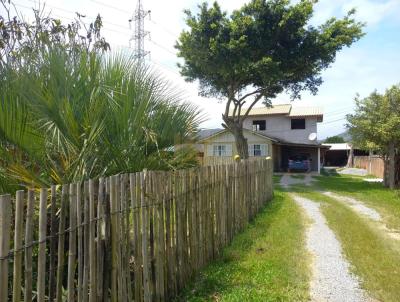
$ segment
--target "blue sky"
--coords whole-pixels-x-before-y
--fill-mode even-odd
[[[388,87],[400,82],[400,0],[320,0],[315,7],[315,12],[312,23],[319,24],[332,16],[341,17],[354,6],[357,10],[357,19],[367,23],[366,36],[350,48],[339,53],[335,63],[322,74],[324,82],[319,89],[318,95],[314,96],[305,93],[300,101],[293,102],[297,106],[314,105],[323,107],[325,114],[324,122],[319,125],[319,139],[336,134],[344,131],[345,115],[352,112],[354,107],[354,98],[357,92],[362,96],[366,96],[375,89],[382,92]],[[197,95],[197,85],[186,83],[180,76],[176,66],[177,60],[173,46],[179,33],[184,27],[184,19],[183,9],[196,9],[196,4],[202,1],[184,0],[178,1],[142,0],[145,8],[151,11],[151,20],[146,20],[146,29],[151,32],[151,40],[146,41],[145,48],[151,52],[149,63],[156,70],[185,93],[186,98],[200,107],[208,118],[201,126],[206,127],[220,127],[222,113],[224,105],[213,99],[205,99]],[[99,13],[104,19],[104,35],[114,49],[123,49],[127,51],[131,34],[128,21],[136,6],[136,0],[71,0],[67,1],[59,0],[50,0],[40,3],[46,3],[46,9],[51,11],[53,15],[68,22],[73,18],[75,10],[91,17]],[[14,0],[18,7],[28,19],[30,15],[28,8],[37,5],[38,1],[32,0]],[[240,6],[247,1],[239,0],[220,0],[219,2],[224,9],[230,11]],[[279,103],[284,103],[289,101],[288,95],[281,94],[274,102]]]

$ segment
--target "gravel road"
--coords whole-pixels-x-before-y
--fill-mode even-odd
[[[339,195],[335,193],[331,192],[324,192],[322,193],[330,197],[343,202],[349,205],[357,212],[361,214],[366,216],[374,221],[380,222],[382,219],[381,215],[375,210],[366,206],[361,202],[353,198],[346,196]]]
[[[371,300],[367,295],[360,287],[359,280],[349,271],[349,264],[342,254],[341,246],[331,229],[327,226],[325,218],[321,212],[319,203],[291,194],[295,202],[301,206],[307,215],[312,221],[307,233],[307,248],[313,256],[313,275],[310,288],[312,301],[319,302],[366,302]]]
[[[375,225],[382,231],[391,238],[396,240],[400,240],[400,230],[392,229],[388,228],[384,222],[381,215],[375,210],[367,206],[362,202],[358,200],[351,197],[341,195],[331,192],[322,192],[326,195],[337,200],[346,204],[352,208],[356,212],[367,217],[376,223]]]

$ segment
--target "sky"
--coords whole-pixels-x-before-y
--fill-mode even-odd
[[[400,83],[400,0],[320,0],[315,7],[315,12],[311,22],[314,26],[320,24],[332,16],[341,17],[352,8],[357,8],[356,19],[367,24],[364,30],[366,35],[359,41],[338,53],[335,63],[322,73],[323,83],[320,87],[317,95],[303,94],[301,99],[293,102],[293,106],[321,106],[324,110],[324,122],[318,125],[318,138],[322,139],[345,131],[345,115],[354,112],[354,97],[358,94],[363,98],[375,90],[382,92],[392,85]],[[180,32],[185,28],[184,12],[186,8],[196,13],[197,5],[204,0],[142,0],[144,9],[151,12],[145,22],[145,29],[150,33],[145,42],[145,49],[151,52],[147,62],[159,73],[177,88],[181,90],[186,100],[195,104],[201,109],[206,119],[200,126],[204,128],[221,128],[221,116],[224,109],[224,103],[212,98],[205,98],[198,96],[198,87],[196,83],[187,83],[180,75],[176,65],[178,60],[174,46]],[[103,35],[111,45],[112,49],[130,52],[129,41],[133,33],[128,21],[135,11],[137,0],[49,0],[40,2],[55,17],[67,22],[74,20],[76,11],[85,15],[88,23],[98,14],[102,16],[104,24]],[[15,0],[16,7],[28,18],[31,14],[29,9],[38,5],[38,0]],[[228,12],[240,7],[248,1],[240,0],[219,0],[221,7]],[[290,98],[282,93],[273,102],[274,104],[290,102]]]

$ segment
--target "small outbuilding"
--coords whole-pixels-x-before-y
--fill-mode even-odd
[[[324,166],[333,167],[342,167],[347,165],[350,156],[363,156],[368,155],[368,152],[358,149],[353,149],[351,144],[347,143],[333,143],[331,144],[322,144],[325,146],[330,147],[324,154],[323,163],[324,161]]]

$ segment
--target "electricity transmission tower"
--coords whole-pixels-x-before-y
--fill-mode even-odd
[[[147,35],[151,35],[149,31],[145,31],[144,25],[146,16],[150,16],[151,10],[145,11],[143,8],[141,0],[138,0],[136,9],[134,14],[129,21],[131,27],[132,21],[134,24],[134,32],[129,41],[130,48],[133,41],[134,46],[134,50],[135,56],[138,60],[143,61],[146,56],[150,54],[150,51],[145,51],[144,46],[144,40]]]

